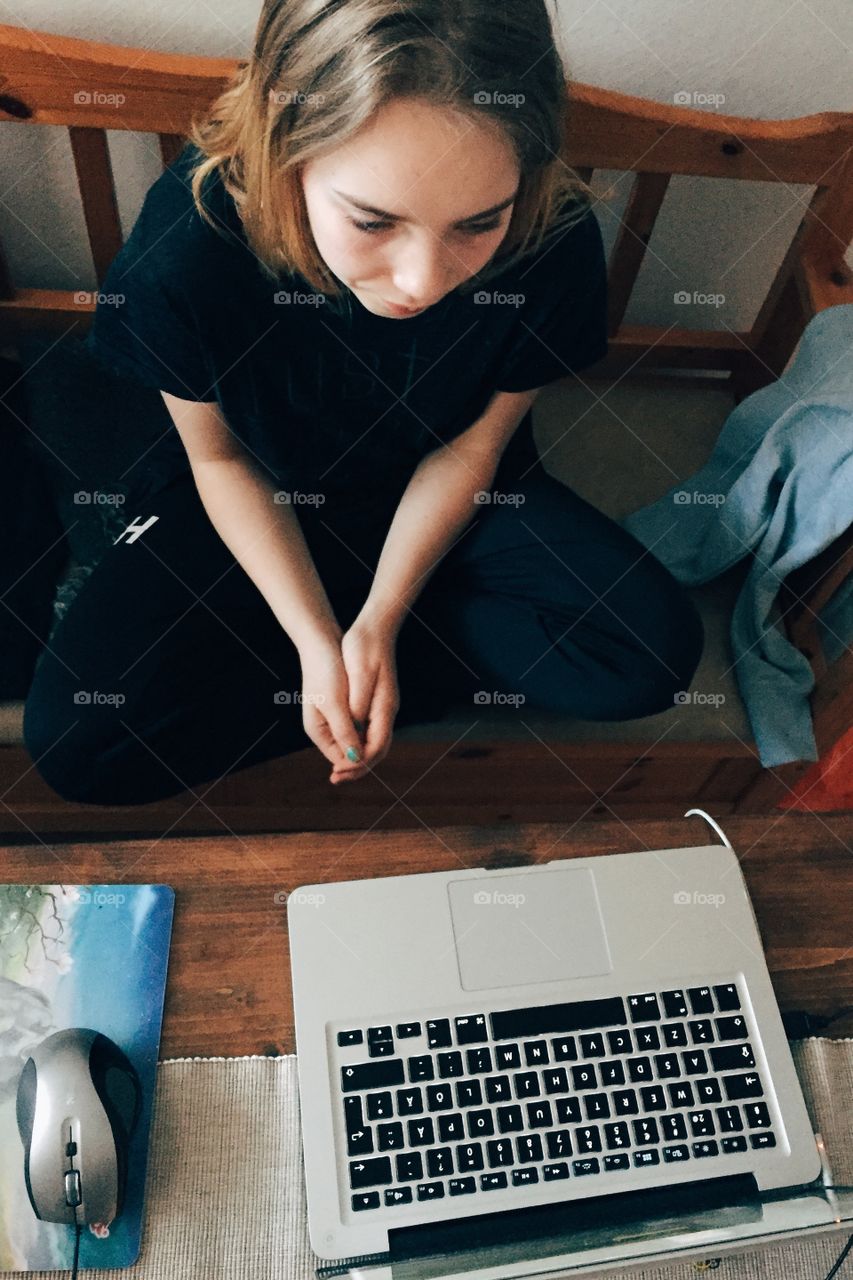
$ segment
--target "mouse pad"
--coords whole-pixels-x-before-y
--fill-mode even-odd
[[[130,1143],[127,1191],[123,1212],[107,1228],[96,1223],[81,1230],[79,1268],[122,1268],[134,1264],[139,1254],[147,1158],[175,893],[165,884],[55,885],[0,885],[0,1272],[72,1268],[75,1228],[37,1219],[30,1203],[24,1179],[24,1151],[16,1121],[17,1082],[30,1052],[53,1032],[72,1027],[91,1028],[108,1036],[123,1050],[137,1070],[142,1088],[142,1109]]]

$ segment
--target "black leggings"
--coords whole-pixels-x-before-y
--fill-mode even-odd
[[[97,804],[146,803],[313,744],[302,727],[299,654],[259,592],[215,532],[188,472],[127,502],[127,523],[159,517],[139,538],[111,545],[83,585],[38,663],[24,713],[24,740],[40,774],[64,799]],[[579,719],[617,721],[647,716],[673,706],[675,693],[688,689],[703,648],[703,627],[694,604],[659,561],[626,531],[536,464],[520,478],[503,465],[498,470],[491,496],[435,569],[401,628],[396,649],[400,704],[396,726],[435,719],[453,702],[467,701],[474,719],[488,700],[517,705],[519,716],[533,708],[555,709]],[[298,509],[303,530],[338,622],[345,631],[365,601],[390,518],[389,513],[346,523],[327,507]]]

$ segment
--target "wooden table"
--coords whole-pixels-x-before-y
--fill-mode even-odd
[[[481,828],[450,826],[421,830],[333,832],[116,841],[100,843],[35,843],[0,846],[0,881],[35,883],[168,883],[176,889],[176,910],[160,1057],[291,1053],[295,1051],[286,924],[286,894],[302,884],[472,867],[498,868],[570,857],[716,843],[716,837],[700,816],[667,822],[647,820],[547,824]],[[770,972],[789,1033],[853,1036],[853,816],[780,815],[774,818],[726,816],[722,824],[741,860],[765,946]]]

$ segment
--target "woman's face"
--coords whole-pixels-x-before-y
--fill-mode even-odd
[[[397,307],[410,309],[410,314],[431,306],[486,265],[506,236],[519,181],[519,168],[512,146],[498,127],[415,99],[401,98],[386,104],[354,138],[332,152],[307,162],[301,173],[309,222],[318,250],[331,272],[375,315],[407,318]],[[504,210],[473,219],[508,200]],[[370,206],[377,214],[356,206]]]

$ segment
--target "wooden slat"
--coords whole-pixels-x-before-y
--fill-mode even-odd
[[[833,305],[853,303],[853,272],[842,258],[823,258],[815,254],[809,254],[799,261],[796,269],[797,281],[806,314],[813,315]]]
[[[608,332],[611,337],[618,331],[624,317],[662,203],[670,181],[670,175],[640,172],[635,177],[608,267]]]
[[[121,247],[122,235],[106,132],[101,129],[70,127],[69,134],[96,278],[99,285],[103,283],[109,266]]]

